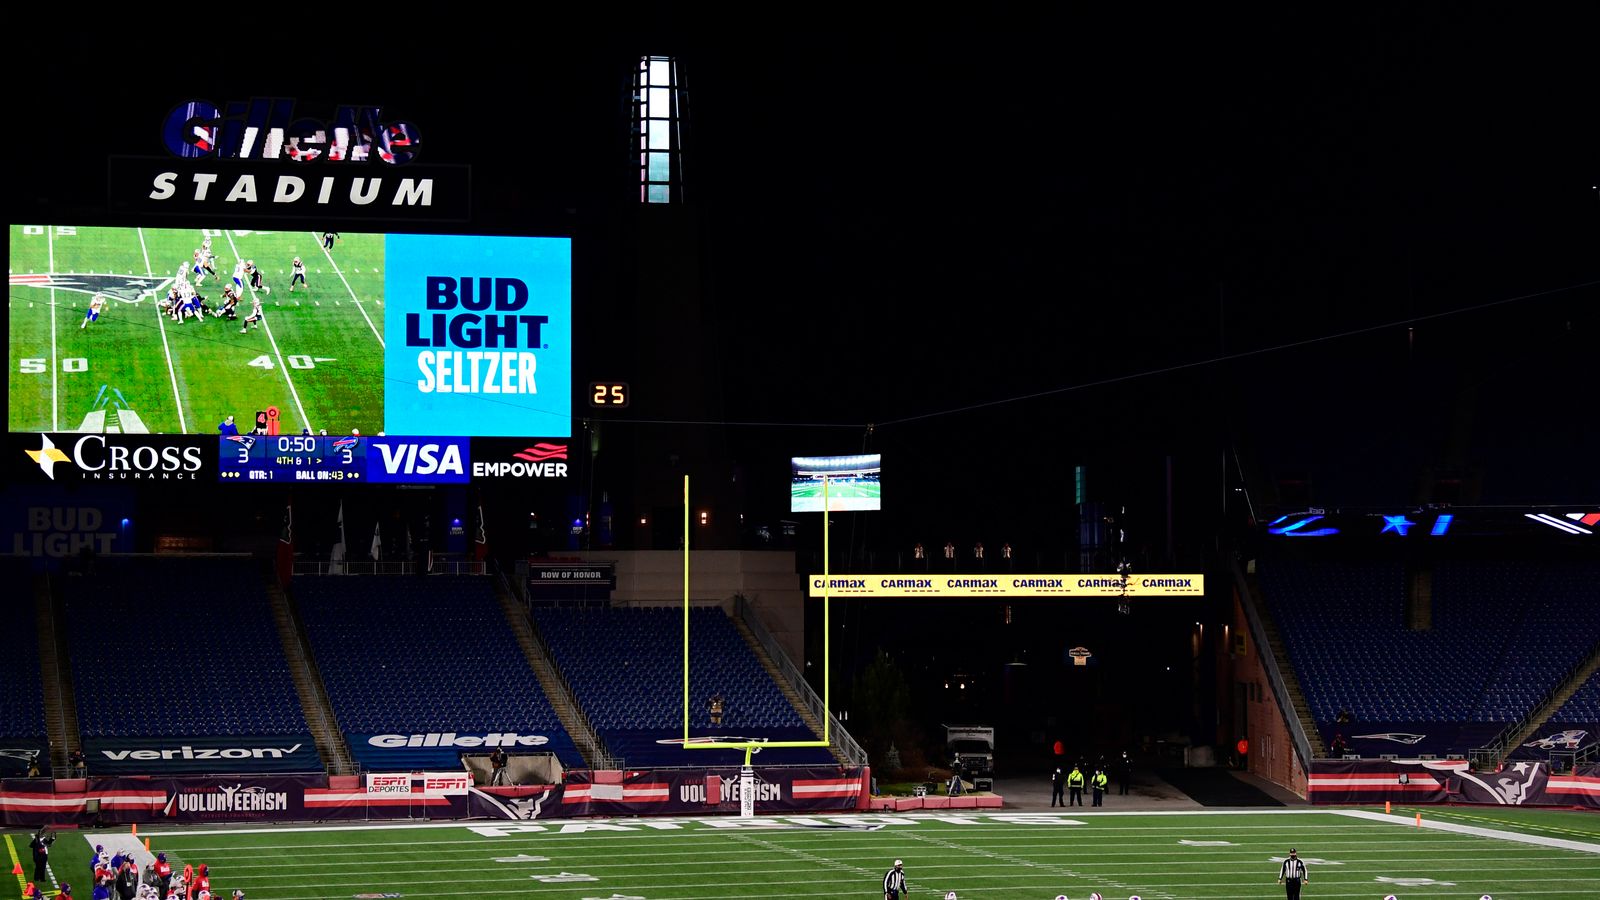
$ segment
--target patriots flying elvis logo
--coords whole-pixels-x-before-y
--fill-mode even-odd
[[[10,287],[29,287],[74,292],[88,295],[101,294],[124,303],[137,303],[148,297],[153,297],[171,279],[167,277],[106,273],[32,273],[22,274],[14,273],[9,276]]]

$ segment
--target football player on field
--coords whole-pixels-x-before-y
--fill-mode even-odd
[[[291,266],[292,273],[290,291],[294,292],[296,283],[302,286],[306,286],[309,290],[305,277],[305,265],[299,256],[293,258]]]
[[[252,309],[251,314],[245,319],[240,333],[246,333],[252,324],[258,325],[264,321],[261,299],[259,295],[252,295]]]
[[[194,282],[197,286],[202,283],[206,275],[205,256],[201,249],[197,248],[193,251],[190,272],[194,277]]]
[[[245,264],[245,271],[249,278],[251,286],[254,290],[259,291],[266,294],[270,294],[270,287],[264,287],[262,283],[262,278],[259,270],[255,265],[253,260],[247,260]]]
[[[214,316],[227,318],[231,321],[237,319],[237,307],[239,300],[238,296],[233,292],[233,288],[230,284],[223,289],[223,302],[220,309],[214,311]]]
[[[241,297],[244,294],[247,275],[246,266],[246,261],[243,259],[237,259],[233,272],[232,279],[235,290]]]
[[[90,322],[97,322],[107,302],[104,294],[96,293],[93,297],[83,320],[80,324],[80,329],[85,328]]]

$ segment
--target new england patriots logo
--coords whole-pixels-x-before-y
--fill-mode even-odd
[[[1353,735],[1352,739],[1363,739],[1386,740],[1408,745],[1414,745],[1426,738],[1426,734],[1418,734],[1393,732]]]
[[[1583,745],[1588,735],[1587,730],[1577,729],[1563,731],[1525,743],[1523,747],[1534,747],[1542,749],[1577,749]]]
[[[153,297],[170,279],[165,277],[102,273],[59,273],[55,274],[39,273],[20,274],[14,273],[8,277],[11,288],[28,287],[74,292],[89,295],[100,293],[124,303],[137,303],[148,297]]]

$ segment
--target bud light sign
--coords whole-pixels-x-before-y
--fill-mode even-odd
[[[571,436],[571,239],[462,236],[388,235],[385,256],[385,431],[390,434],[450,434],[484,436]]]

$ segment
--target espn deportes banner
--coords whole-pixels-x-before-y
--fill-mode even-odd
[[[1308,800],[1314,804],[1375,804],[1388,801],[1409,803],[1459,803],[1505,805],[1567,806],[1600,809],[1600,768],[1590,767],[1578,773],[1553,774],[1546,762],[1513,761],[1496,773],[1473,772],[1466,761],[1408,760],[1315,760],[1308,778]]]
[[[304,734],[239,737],[88,738],[82,742],[90,775],[123,774],[146,774],[151,775],[286,772],[319,772],[325,769],[312,736]]]
[[[1205,576],[1198,574],[1150,575],[1123,578],[1113,575],[932,575],[912,576],[898,575],[836,575],[826,579],[816,575],[810,577],[810,597],[823,597],[826,586],[828,596],[897,598],[932,596],[970,597],[975,596],[1020,597],[1166,597],[1203,596]]]

